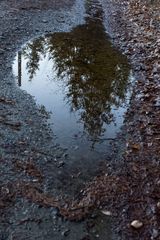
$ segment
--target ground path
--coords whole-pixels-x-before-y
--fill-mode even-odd
[[[159,163],[160,155],[159,143],[160,139],[159,125],[160,107],[160,84],[159,80],[160,70],[160,27],[159,4],[155,2],[133,0],[125,1],[101,1],[106,17],[104,23],[114,42],[128,57],[132,65],[134,75],[137,80],[131,101],[131,107],[128,112],[124,129],[123,140],[126,144],[121,161],[113,166],[108,166],[108,173],[98,177],[86,185],[76,200],[66,202],[63,194],[61,200],[55,196],[57,190],[52,190],[49,196],[45,192],[45,187],[47,172],[46,165],[54,158],[63,159],[64,151],[55,144],[45,120],[47,117],[44,112],[37,108],[32,98],[15,87],[11,69],[11,61],[22,44],[31,38],[52,31],[69,30],[75,25],[83,22],[83,4],[78,1],[76,6],[73,1],[34,1],[24,1],[23,7],[19,1],[1,1],[0,6],[0,65],[1,69],[0,76],[0,106],[1,110],[0,121],[1,186],[0,197],[1,227],[0,239],[54,239],[82,239],[103,239],[99,234],[103,233],[104,238],[111,239],[109,229],[105,237],[105,230],[106,226],[102,224],[101,230],[93,216],[79,225],[61,220],[56,216],[56,212],[53,207],[58,207],[62,216],[72,220],[79,220],[94,209],[101,208],[111,211],[116,220],[113,227],[118,234],[119,239],[159,239],[159,216],[160,212],[159,205],[160,193],[159,189],[160,179],[160,167]],[[59,162],[55,161],[52,171],[55,184],[63,189],[61,176],[58,180],[56,173]],[[137,230],[133,229],[130,224],[135,218],[143,223],[143,227]]]

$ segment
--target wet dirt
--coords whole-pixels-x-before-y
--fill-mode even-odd
[[[158,40],[159,32],[157,26],[159,26],[158,8],[152,12],[144,3],[151,4],[152,1],[127,1],[101,1],[104,12],[104,24],[114,42],[131,61],[135,76],[139,80],[135,88],[131,101],[131,108],[126,119],[126,126],[119,136],[119,140],[114,142],[112,154],[107,160],[107,164],[102,163],[97,177],[82,190],[81,189],[85,181],[75,189],[75,184],[80,171],[70,175],[70,168],[64,165],[66,154],[65,150],[58,146],[47,124],[48,115],[43,108],[38,108],[33,98],[16,86],[11,67],[17,51],[21,49],[22,45],[32,39],[53,32],[69,32],[78,25],[85,23],[85,10],[83,1],[72,2],[54,1],[42,1],[24,1],[24,7],[19,5],[19,1],[0,1],[0,39],[1,43],[0,50],[0,106],[1,110],[0,129],[1,178],[0,199],[0,210],[1,214],[0,225],[0,239],[84,239],[159,239],[159,231],[158,227],[159,217],[158,203],[159,195],[159,166],[158,161],[159,155],[158,144],[159,138],[157,118],[159,114],[158,106],[159,102],[153,93],[158,94],[158,69],[154,63],[158,57]],[[143,222],[143,227],[139,229],[134,229],[129,225],[136,217]],[[74,218],[75,211],[75,219],[85,215],[85,220],[79,223],[67,221],[70,217]],[[107,214],[110,210],[113,215],[114,222]],[[69,198],[68,207],[66,199],[67,195],[75,197]],[[148,92],[152,84],[152,97]],[[98,209],[105,208],[105,214]],[[62,203],[61,207],[57,205],[57,201]],[[59,216],[60,212],[68,218]],[[150,67],[150,60],[155,67]],[[86,218],[85,211],[90,214]],[[51,181],[50,188],[46,188]],[[59,212],[54,206],[58,206]],[[143,41],[147,44],[142,46]],[[153,132],[156,137],[152,138]],[[148,132],[148,128],[153,131]],[[119,157],[123,155],[123,160]],[[127,141],[127,147],[124,146]],[[117,143],[118,147],[114,148]]]

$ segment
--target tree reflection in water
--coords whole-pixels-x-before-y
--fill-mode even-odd
[[[84,126],[84,130],[95,143],[102,136],[105,131],[105,125],[115,120],[112,112],[112,108],[121,106],[125,101],[125,97],[127,89],[128,76],[130,71],[129,66],[125,57],[113,47],[105,31],[102,20],[103,16],[102,8],[94,8],[88,5],[86,23],[75,28],[70,32],[61,32],[48,35],[35,40],[24,48],[21,53],[23,57],[28,61],[26,66],[30,82],[33,78],[39,68],[39,60],[46,57],[53,60],[53,72],[56,68],[57,79],[51,79],[54,81],[63,81],[64,85],[67,90],[65,97],[72,111],[79,111],[80,115],[80,121],[82,121]]]

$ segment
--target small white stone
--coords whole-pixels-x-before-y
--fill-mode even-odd
[[[105,215],[110,216],[113,214],[111,212],[106,210],[102,210],[101,212]]]
[[[138,220],[135,220],[131,222],[131,226],[136,229],[138,229],[142,227],[143,225],[143,223],[142,222]]]
[[[159,208],[160,210],[160,202],[157,203],[157,208]]]

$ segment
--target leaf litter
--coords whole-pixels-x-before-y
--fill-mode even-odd
[[[126,115],[125,129],[126,133],[126,148],[123,156],[121,168],[111,174],[109,173],[96,177],[81,190],[77,198],[71,200],[61,196],[53,197],[41,190],[41,181],[37,183],[32,181],[28,182],[18,182],[10,184],[1,185],[0,190],[0,208],[10,207],[18,196],[24,197],[33,202],[48,207],[55,207],[59,209],[59,213],[64,217],[72,221],[79,221],[83,219],[95,209],[111,211],[112,215],[116,217],[116,223],[115,230],[121,235],[121,239],[159,239],[160,235],[159,229],[160,219],[160,210],[159,206],[160,196],[160,119],[160,108],[159,104],[160,88],[160,84],[159,80],[160,72],[160,6],[157,0],[153,5],[150,1],[131,0],[127,1],[124,0],[120,1],[111,1],[112,4],[118,4],[121,10],[121,32],[117,29],[113,40],[122,50],[127,55],[131,62],[135,76],[137,80],[131,101],[131,106]],[[15,163],[15,167],[38,179],[43,179],[42,175],[32,162],[26,162],[24,165],[19,161]],[[7,104],[15,104],[8,100],[1,98],[0,102]],[[117,19],[119,15],[119,11],[115,11],[113,15]],[[126,24],[122,24],[123,20]]]

